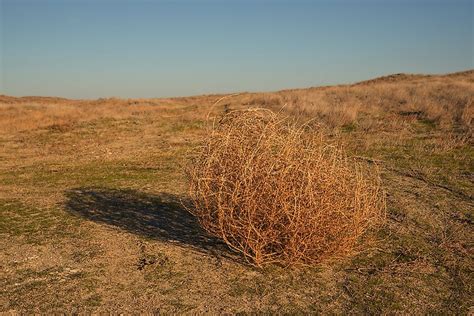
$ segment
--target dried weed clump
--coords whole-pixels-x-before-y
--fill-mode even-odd
[[[310,130],[307,125],[299,126],[289,118],[280,116],[268,110],[254,109],[230,112],[213,125],[206,143],[198,153],[188,169],[190,184],[190,194],[194,204],[191,210],[199,219],[205,229],[224,240],[230,247],[242,253],[252,263],[258,266],[269,263],[292,264],[312,264],[328,258],[344,254],[351,250],[360,236],[370,227],[380,222],[385,210],[385,202],[379,175],[375,170],[366,178],[368,169],[346,157],[340,147],[331,144],[318,132]]]

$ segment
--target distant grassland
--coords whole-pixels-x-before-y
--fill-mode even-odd
[[[473,305],[474,175],[474,70],[441,76],[393,75],[352,85],[291,90],[269,93],[245,93],[165,99],[126,99],[71,100],[55,98],[0,96],[0,311],[138,312],[199,313],[275,312],[286,313],[456,313],[467,314]],[[286,269],[276,266],[261,270],[250,267],[218,241],[203,232],[193,217],[184,211],[179,202],[188,199],[182,166],[206,134],[207,121],[230,110],[261,107],[284,112],[304,121],[311,120],[328,135],[342,143],[351,157],[380,165],[387,198],[387,222],[364,251],[337,262],[297,269]]]

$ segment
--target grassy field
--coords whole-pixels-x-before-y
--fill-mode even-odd
[[[243,93],[232,95],[212,95],[171,99],[121,99],[73,100],[33,97],[17,98],[0,95],[0,312],[89,312],[250,313],[255,312],[365,314],[472,313],[474,304],[474,201],[473,125],[474,121],[474,70],[442,76],[394,75],[352,85],[263,93]],[[264,107],[294,115],[304,120],[312,118],[331,137],[343,143],[351,157],[380,167],[387,196],[387,222],[380,230],[368,234],[361,242],[360,251],[346,258],[310,267],[288,268],[273,266],[258,269],[245,264],[240,256],[202,230],[196,220],[183,209],[180,201],[187,199],[187,187],[182,168],[206,134],[207,118],[245,107]]]

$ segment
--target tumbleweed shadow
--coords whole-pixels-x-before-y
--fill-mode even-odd
[[[226,257],[234,257],[228,247],[220,240],[210,235],[202,229],[197,219],[186,210],[182,204],[182,200],[178,196],[166,193],[154,194],[145,193],[129,189],[113,189],[99,187],[101,188],[79,188],[66,191],[67,200],[65,206],[68,211],[89,220],[118,227],[135,234],[162,241],[178,243],[185,246],[190,246],[200,251]],[[189,203],[185,199],[183,203]]]

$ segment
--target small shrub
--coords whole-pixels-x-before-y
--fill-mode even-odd
[[[385,208],[384,196],[381,188],[379,175],[373,170],[370,178],[364,177],[365,169],[359,164],[347,158],[339,147],[329,144],[319,132],[307,131],[308,126],[298,126],[290,119],[279,116],[268,110],[256,109],[230,112],[214,125],[205,144],[198,152],[187,172],[190,180],[190,194],[194,204],[191,210],[199,219],[203,227],[211,233],[221,238],[232,248],[244,254],[249,261],[258,266],[268,263],[297,264],[309,264],[318,262],[328,257],[345,254],[354,247],[357,240],[367,229],[380,221]]]

